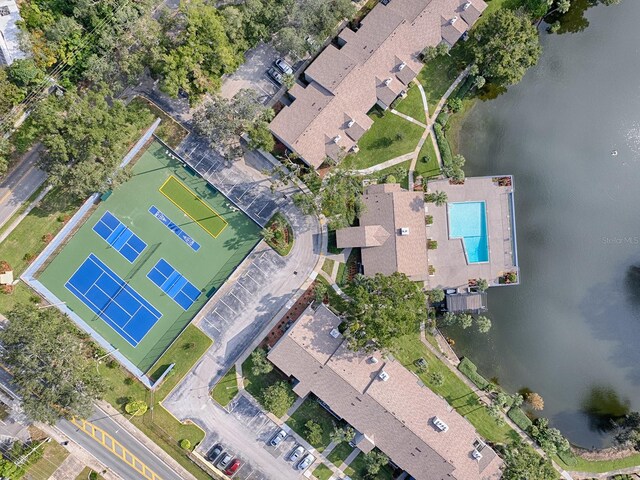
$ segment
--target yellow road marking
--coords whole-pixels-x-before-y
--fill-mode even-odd
[[[135,456],[109,434],[100,428],[85,420],[75,418],[70,421],[85,433],[91,437],[139,473],[149,480],[163,480],[158,475]]]

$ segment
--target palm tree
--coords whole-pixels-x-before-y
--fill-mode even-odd
[[[433,196],[433,199],[436,206],[442,206],[447,203],[448,198],[446,192],[440,191],[436,191]]]
[[[488,286],[488,281],[485,279],[480,278],[480,279],[477,280],[476,285],[479,291],[480,290],[482,292],[486,291],[488,289],[489,285]]]
[[[261,232],[261,234],[264,239],[267,243],[269,243],[273,241],[275,236],[275,232],[270,228],[263,228]]]

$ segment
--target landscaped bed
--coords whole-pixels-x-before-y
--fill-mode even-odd
[[[292,228],[288,221],[280,212],[276,212],[268,222],[265,227],[262,233],[265,240],[276,252],[282,256],[285,256],[289,254],[293,246],[294,240],[294,236]]]

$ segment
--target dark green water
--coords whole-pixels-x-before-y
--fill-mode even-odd
[[[497,377],[502,385],[513,391],[527,387],[542,394],[546,403],[543,413],[574,443],[590,448],[608,444],[608,416],[622,414],[629,408],[640,410],[640,27],[640,0],[626,0],[616,6],[590,8],[584,16],[589,25],[582,32],[542,36],[544,52],[539,65],[529,71],[523,81],[498,98],[478,104],[464,124],[461,151],[467,159],[467,175],[515,174],[518,247],[522,284],[517,287],[491,288],[488,302],[494,329],[487,335],[452,332],[458,352],[472,358],[486,377]]]

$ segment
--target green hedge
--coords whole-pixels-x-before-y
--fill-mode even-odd
[[[453,160],[452,154],[449,143],[442,128],[442,126],[436,123],[433,128],[434,128],[435,135],[438,146],[444,166],[449,166],[452,164]]]
[[[507,414],[510,419],[519,427],[526,432],[532,426],[532,422],[526,415],[521,408],[517,407],[512,407]]]
[[[477,368],[468,358],[464,357],[458,366],[459,371],[469,378],[479,389],[484,389],[488,386],[489,382],[477,372]]]

